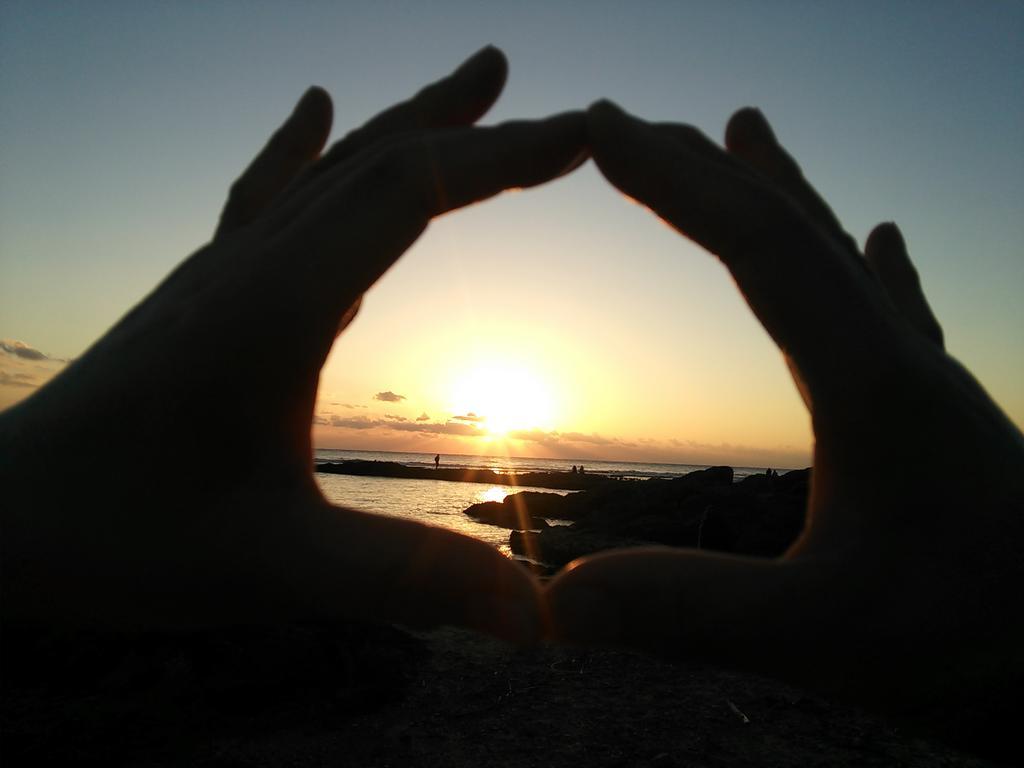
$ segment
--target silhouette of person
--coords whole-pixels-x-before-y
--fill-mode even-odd
[[[580,465],[579,468],[579,474],[585,474],[585,469],[583,465]]]
[[[576,465],[572,465],[572,474],[577,474],[577,467]]]
[[[440,456],[441,455],[437,454],[434,459],[435,465],[435,470],[439,469]]]
[[[331,99],[313,87],[232,187],[215,234],[98,342],[43,388],[0,415],[1,620],[51,626],[182,628],[338,616],[426,625],[461,624],[521,643],[538,638],[549,616],[551,637],[567,642],[622,645],[751,668],[970,738],[966,724],[988,729],[979,746],[1015,736],[1016,694],[1024,677],[1024,626],[1019,605],[1024,579],[1024,437],[962,365],[949,356],[896,225],[878,225],[860,250],[755,109],[742,109],[729,121],[724,150],[690,126],[645,122],[604,101],[578,112],[491,128],[472,127],[499,95],[507,70],[501,52],[486,47],[446,78],[380,114],[321,154],[331,123]],[[772,560],[661,548],[621,550],[577,562],[543,589],[525,570],[481,541],[406,521],[330,507],[312,482],[310,429],[320,369],[336,336],[358,312],[363,294],[423,232],[431,218],[511,188],[535,186],[576,168],[589,151],[608,181],[721,259],[759,320],[782,350],[813,418],[815,462],[805,532],[782,559]],[[288,365],[265,366],[266,337],[287,340]],[[247,383],[247,409],[222,408],[231,382]],[[242,435],[230,473],[217,453],[225,435]],[[154,460],[174,483],[151,483]],[[943,483],[907,483],[907,477],[938,477]],[[302,311],[267,312],[266,307],[286,304]],[[63,482],[50,481],[59,461]]]

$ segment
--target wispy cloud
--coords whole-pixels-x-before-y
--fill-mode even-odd
[[[411,421],[405,418],[387,414],[382,418],[362,416],[343,417],[334,413],[329,419],[324,416],[318,416],[315,423],[345,429],[364,430],[381,429],[412,433],[451,435],[466,437],[475,437],[482,436],[486,433],[473,424],[468,424],[456,421],[436,422]]]
[[[567,444],[585,444],[599,446],[634,448],[635,443],[612,437],[607,437],[594,433],[547,431],[536,429],[529,430],[513,430],[507,433],[508,437],[515,440],[534,442],[548,447],[563,446]]]
[[[29,344],[11,339],[0,339],[0,390],[0,409],[4,409],[27,396],[31,391],[43,385],[58,372],[68,361],[51,357]]]
[[[343,428],[360,430],[371,429],[382,426],[389,425],[388,422],[379,419],[375,419],[364,416],[342,417],[335,414],[330,417],[330,426]]]
[[[23,359],[32,360],[47,360],[51,358],[37,349],[20,341],[9,339],[0,340],[0,350],[7,353]]]
[[[452,435],[466,437],[478,437],[483,436],[487,433],[475,425],[454,421],[448,421],[443,423],[438,422],[430,423],[396,423],[391,425],[392,428],[402,431],[417,432],[427,434],[435,434]]]
[[[430,420],[430,416],[425,412],[424,411],[421,415],[416,418],[417,423],[418,422],[428,421]]]
[[[35,388],[41,383],[30,374],[21,372],[12,374],[6,371],[0,370],[0,386]]]
[[[464,415],[457,415],[452,417],[453,420],[472,423],[480,423],[486,420],[484,416],[480,416],[472,412],[470,412]]]
[[[379,392],[374,395],[374,399],[379,401],[395,403],[408,399],[403,395],[399,395],[389,390],[385,391]]]

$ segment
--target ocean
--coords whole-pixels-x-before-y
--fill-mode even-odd
[[[483,540],[509,555],[508,530],[475,522],[464,514],[464,510],[473,504],[485,501],[502,501],[507,494],[528,490],[565,495],[568,491],[505,485],[355,476],[317,473],[315,478],[325,497],[333,503],[369,512],[417,521],[450,529]],[[441,466],[449,468],[487,468],[508,473],[569,471],[573,464],[584,464],[587,474],[598,474],[642,480],[677,477],[706,467],[702,465],[549,459],[517,457],[445,454],[441,456]],[[317,462],[353,460],[394,462],[410,466],[434,468],[434,453],[382,452],[317,449],[314,456]],[[764,472],[764,468],[734,468],[736,479]]]

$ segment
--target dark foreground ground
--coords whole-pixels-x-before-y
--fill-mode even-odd
[[[980,766],[989,764],[903,732],[869,716],[770,681],[692,663],[669,664],[640,655],[611,651],[582,652],[547,646],[520,652],[471,632],[449,629],[414,634],[388,627],[339,626],[286,627],[184,636],[28,636],[5,629],[0,759],[4,765],[205,766],[227,768],[270,766],[546,766],[571,768],[606,766]]]

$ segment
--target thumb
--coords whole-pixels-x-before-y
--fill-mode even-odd
[[[423,629],[447,624],[469,627],[520,645],[534,642],[540,634],[540,595],[537,583],[527,570],[481,541],[446,530],[399,519],[365,513],[318,503],[305,510],[302,538],[290,550],[287,577],[300,603],[317,615],[399,623]]]
[[[635,648],[670,657],[699,657],[771,674],[784,672],[797,649],[796,625],[796,618],[808,601],[800,597],[807,581],[804,566],[794,561],[774,561],[668,548],[651,548],[615,551],[583,559],[555,578],[547,587],[548,628],[553,638],[561,642]]]

